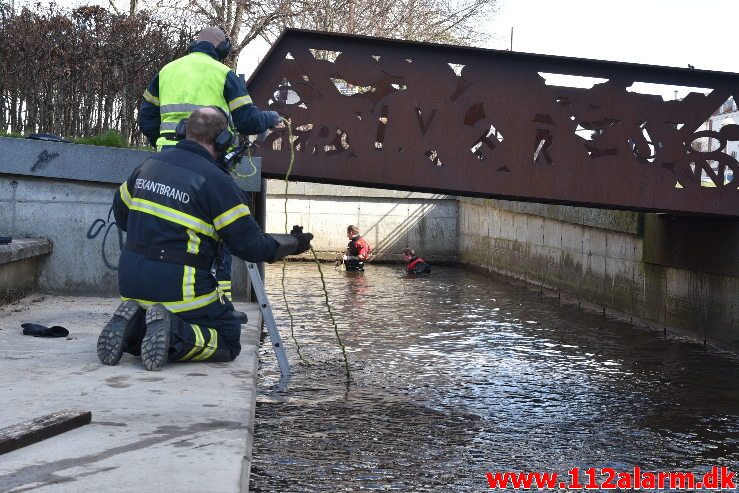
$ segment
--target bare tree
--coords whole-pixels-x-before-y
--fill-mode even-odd
[[[183,54],[193,33],[144,13],[133,15],[116,15],[100,7],[82,7],[66,13],[53,5],[32,11],[26,8],[14,12],[0,5],[0,66],[14,68],[10,70],[0,70],[0,131],[19,133],[49,132],[73,138],[101,133],[107,130],[118,130],[129,142],[141,142],[143,138],[135,127],[135,112],[147,83],[164,64]]]
[[[218,26],[227,34],[232,44],[232,51],[225,63],[235,68],[238,57],[242,50],[257,37],[265,37],[267,32],[273,32],[295,15],[294,0],[134,0],[128,0],[132,3],[137,2],[140,7],[165,16],[173,22],[177,22],[187,26],[194,31],[206,26]],[[116,0],[109,0],[112,6]]]
[[[139,0],[129,0],[128,7],[128,15],[132,16],[137,13],[140,9],[139,8],[140,3]],[[123,15],[123,12],[115,0],[108,0],[108,6],[115,14],[119,15]]]
[[[234,68],[239,55],[258,36],[272,43],[285,27],[294,27],[324,31],[366,35],[420,41],[467,45],[477,44],[485,40],[487,35],[481,27],[486,19],[493,15],[498,0],[127,0],[132,3],[140,1],[144,7],[160,12],[166,12],[169,19],[176,19],[194,29],[208,25],[220,26],[231,40],[233,45],[232,56],[225,62]]]
[[[408,40],[466,45],[472,45],[484,41],[487,35],[480,27],[495,11],[497,0],[303,0],[302,8],[282,26],[287,27],[298,27],[322,31],[367,35]]]

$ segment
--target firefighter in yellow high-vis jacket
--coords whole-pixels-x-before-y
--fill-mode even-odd
[[[216,27],[205,27],[199,34],[196,40],[191,46],[188,54],[169,63],[152,79],[144,93],[138,117],[139,129],[158,150],[177,144],[174,138],[176,126],[183,118],[187,118],[196,109],[211,105],[221,108],[228,115],[230,128],[244,135],[259,134],[280,123],[280,115],[273,111],[260,111],[252,102],[244,82],[226,65],[222,63],[231,51],[231,43],[223,31]],[[226,297],[231,298],[231,254],[226,248],[223,253],[224,261],[222,267],[217,274],[220,289]]]

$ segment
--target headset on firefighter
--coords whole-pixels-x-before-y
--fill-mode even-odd
[[[227,126],[219,132],[214,139],[213,145],[215,150],[222,154],[223,154],[233,145],[235,136]],[[178,123],[175,130],[174,140],[181,140],[186,138],[186,129],[189,118],[183,118]],[[222,114],[228,118],[224,110],[218,107],[216,107]]]

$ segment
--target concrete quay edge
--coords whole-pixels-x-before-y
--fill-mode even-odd
[[[40,238],[13,238],[11,243],[0,245],[0,265],[32,257],[51,253],[53,248],[51,240]]]
[[[145,371],[139,358],[125,354],[117,366],[100,365],[96,353],[97,335],[120,301],[114,298],[44,296],[35,294],[0,308],[0,393],[3,397],[0,428],[64,409],[72,408],[92,411],[92,423],[6,454],[0,460],[0,492],[29,491],[63,493],[85,491],[138,492],[142,491],[217,492],[229,493],[247,491],[253,438],[260,317],[257,303],[237,303],[236,308],[249,314],[249,323],[242,327],[242,354],[232,363],[171,363],[158,372]],[[36,338],[22,335],[21,325],[25,322],[64,326],[71,332],[68,338]]]

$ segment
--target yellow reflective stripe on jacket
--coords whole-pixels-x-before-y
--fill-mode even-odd
[[[183,300],[189,300],[195,297],[195,276],[196,270],[194,267],[185,265],[183,273],[182,292]],[[197,254],[199,253],[200,239],[197,233],[188,228],[187,231],[188,236],[187,249],[187,253]]]
[[[164,149],[174,146],[179,142],[177,141],[168,139],[168,135],[165,135],[160,137],[157,141],[157,143],[158,143],[156,148],[157,152],[161,152]]]
[[[191,230],[192,229],[187,229],[188,239],[187,248],[187,252],[195,254],[199,254],[200,239],[195,231]]]
[[[232,281],[225,281],[217,280],[218,287],[217,289],[230,301],[232,301]]]
[[[246,216],[250,214],[250,210],[245,204],[239,204],[223,213],[218,216],[213,220],[213,224],[216,230],[219,230],[234,222],[236,220],[242,217]]]
[[[201,105],[185,103],[179,103],[175,104],[168,104],[160,106],[160,111],[162,112],[175,113],[173,112],[187,113],[191,113],[198,109],[206,107],[205,105]]]
[[[148,89],[144,92],[143,96],[145,100],[156,106],[160,106],[160,102],[159,98],[156,97],[151,94],[148,90]]]
[[[165,122],[160,124],[160,132],[164,133],[169,132],[174,133],[179,122]],[[189,117],[189,113],[188,116],[183,116],[183,118]]]
[[[217,348],[218,342],[218,333],[213,329],[209,327],[210,337],[208,344],[201,353],[193,357],[191,361],[202,361],[206,360],[214,354]]]
[[[176,223],[191,229],[199,233],[218,239],[218,237],[213,226],[196,217],[166,206],[147,200],[133,197],[130,209],[145,213],[150,214],[161,219]]]
[[[122,200],[126,206],[130,208],[131,206],[132,198],[128,190],[127,186],[127,182],[123,182],[119,189],[120,195]]]
[[[244,95],[246,96],[241,96],[232,100],[228,104],[230,112],[238,108],[247,104],[252,104],[252,98],[248,95]]]
[[[199,326],[195,324],[190,324],[195,336],[195,341],[194,346],[186,355],[179,359],[179,361],[187,361],[196,354],[203,349],[205,344],[203,335]]]
[[[167,113],[160,113],[161,117],[165,116],[176,121],[161,121],[159,131],[160,129],[160,134],[170,133],[174,134],[177,126],[180,120],[187,118],[189,118],[192,112],[171,112]],[[157,141],[158,145],[160,143]]]
[[[140,299],[121,297],[121,301],[132,300],[137,301],[143,308],[147,309],[156,303],[160,303],[171,312],[174,313],[182,312],[192,310],[203,307],[211,303],[219,301],[219,297],[216,289],[213,292],[203,295],[195,297],[190,300],[174,301],[169,302],[144,300]]]
[[[196,269],[193,267],[185,265],[183,273],[182,292],[183,300],[192,300],[195,296],[195,275]]]

